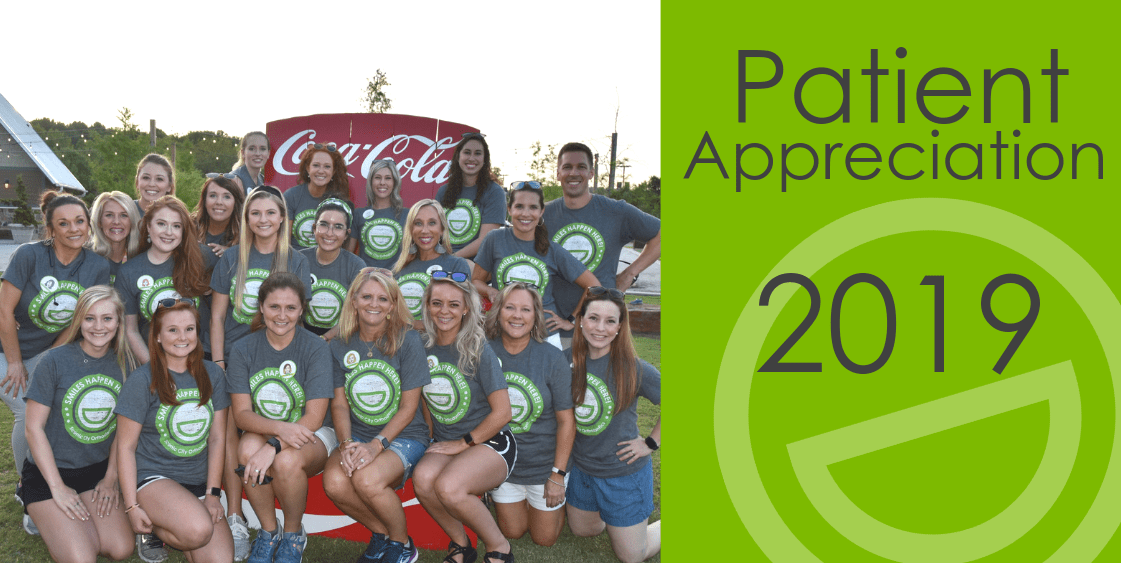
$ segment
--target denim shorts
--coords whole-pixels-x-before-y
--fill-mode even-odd
[[[639,524],[648,519],[654,508],[653,501],[653,477],[652,464],[646,463],[643,469],[629,475],[610,478],[599,478],[591,476],[574,466],[570,473],[571,477],[567,491],[567,502],[573,507],[590,512],[599,512],[601,518],[606,524],[616,527],[626,527]]]
[[[399,485],[394,490],[399,490],[403,489],[405,483],[411,476],[417,462],[423,457],[428,445],[428,443],[402,437],[398,437],[390,443],[389,450],[398,456],[402,463],[404,468],[404,472]],[[366,443],[365,441],[355,437],[354,441]]]

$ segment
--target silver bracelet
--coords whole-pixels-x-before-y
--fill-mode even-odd
[[[566,489],[566,487],[564,484],[556,482],[550,478],[549,477],[548,481],[561,487]]]

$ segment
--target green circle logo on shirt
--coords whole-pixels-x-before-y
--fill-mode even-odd
[[[305,318],[308,324],[321,328],[330,328],[336,325],[341,313],[341,307],[348,289],[338,282],[329,278],[313,276],[312,295]]]
[[[315,217],[315,209],[307,209],[297,213],[293,222],[293,235],[296,239],[296,243],[303,247],[310,247],[316,245],[313,229]]]
[[[540,293],[544,294],[550,280],[548,269],[545,263],[538,258],[526,255],[523,251],[501,259],[496,268],[496,278],[499,282],[500,288],[510,283],[519,282],[535,285]]]
[[[481,213],[474,205],[472,199],[462,198],[457,201],[455,207],[447,211],[447,218],[450,230],[449,236],[452,244],[456,245],[468,243],[476,237],[481,226]]]
[[[364,253],[371,258],[378,260],[382,260],[390,258],[397,252],[400,246],[403,234],[401,226],[395,219],[382,217],[367,221],[363,226],[361,234]]]
[[[232,314],[234,320],[242,324],[250,324],[259,307],[258,298],[259,287],[271,272],[267,269],[255,268],[248,270],[240,307],[234,307]],[[231,281],[231,289],[236,283],[236,275]],[[233,296],[233,290],[229,295]]]
[[[62,412],[65,430],[75,440],[84,444],[94,444],[102,442],[112,435],[116,428],[116,418],[113,413],[121,388],[121,383],[116,379],[100,374],[84,376],[69,387],[62,399]]]
[[[142,276],[138,281],[138,288],[142,289],[139,297],[140,309],[143,315],[144,319],[150,321],[154,314],[160,300],[169,298],[179,300],[182,296],[176,290],[172,284],[172,278],[168,277],[161,278],[153,282],[151,276]]]
[[[286,361],[278,368],[270,367],[259,371],[250,378],[249,384],[255,412],[268,419],[290,422],[296,422],[302,415],[305,402],[305,392],[295,377],[296,367],[294,362]]]
[[[401,394],[401,384],[399,375],[391,365],[381,359],[368,359],[358,363],[346,376],[345,392],[352,411],[359,420],[371,426],[378,426],[386,424],[397,413]]]
[[[505,378],[507,382],[512,412],[511,429],[513,433],[523,433],[529,431],[534,423],[540,416],[543,411],[543,400],[539,389],[527,376],[514,372],[505,372]]]
[[[577,426],[577,431],[584,435],[593,436],[600,434],[611,422],[614,412],[614,402],[607,386],[604,381],[589,372],[587,378],[587,385],[583,403],[575,409],[575,415]]]
[[[606,251],[606,245],[603,237],[600,232],[593,227],[583,223],[572,223],[559,230],[553,237],[553,241],[561,245],[586,266],[588,270],[593,271],[600,265]]]
[[[414,272],[398,277],[397,282],[409,311],[413,314],[414,318],[418,320],[422,318],[422,305],[424,293],[431,279],[431,275],[421,272]]]
[[[40,291],[30,303],[28,310],[29,317],[37,327],[51,333],[59,332],[68,325],[73,315],[78,297],[85,288],[74,282],[67,280],[60,281],[52,276],[45,276],[40,281]]]
[[[430,368],[432,379],[431,383],[423,387],[423,393],[434,418],[442,424],[449,425],[460,421],[465,415],[471,400],[471,391],[464,376],[455,365],[445,362],[440,362],[434,367]]]
[[[176,406],[161,404],[156,414],[156,427],[160,437],[160,442],[168,452],[178,457],[193,457],[206,449],[209,432],[213,418],[213,410],[212,401],[208,401],[206,405],[200,405],[198,389],[181,389],[176,392],[176,399],[181,403]]]

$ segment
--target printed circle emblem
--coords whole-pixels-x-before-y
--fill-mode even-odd
[[[360,360],[360,356],[358,352],[353,350],[347,352],[344,356],[344,367],[347,367],[348,369],[352,368],[357,365]]]
[[[60,281],[52,276],[46,276],[40,280],[40,292],[33,298],[28,307],[28,316],[37,327],[51,333],[57,333],[67,326],[72,318],[78,297],[85,288],[74,282],[66,280]]]
[[[302,416],[305,399],[304,390],[294,376],[297,370],[295,363],[291,361],[284,361],[279,368],[266,368],[258,372],[251,377],[249,383],[254,409],[259,414],[269,419],[294,422]]]
[[[395,369],[385,361],[378,359],[368,359],[360,363],[347,374],[346,396],[354,414],[359,420],[371,426],[385,425],[397,412],[400,399],[400,378]]]
[[[602,261],[606,250],[606,246],[603,236],[592,226],[582,223],[574,223],[565,226],[554,235],[553,241],[559,243],[591,271],[595,271]]]
[[[382,217],[369,221],[363,226],[361,237],[365,254],[371,258],[378,260],[390,259],[399,250],[403,234],[401,226],[395,219]]]
[[[462,198],[457,201],[456,206],[447,212],[447,219],[449,223],[449,233],[450,241],[455,245],[468,243],[475,238],[481,225],[481,214],[470,199]]]
[[[423,388],[423,393],[435,419],[442,424],[449,425],[460,421],[465,415],[471,400],[471,394],[470,389],[465,378],[455,365],[445,362],[441,362],[431,369],[432,381]],[[430,365],[434,357],[430,356]]]
[[[238,322],[244,324],[250,324],[259,307],[258,296],[260,286],[270,273],[267,269],[254,268],[248,271],[246,277],[241,306],[233,308],[233,318]],[[236,275],[231,281],[230,288],[235,287],[236,281]],[[233,289],[230,294],[233,299]]]
[[[303,247],[309,247],[317,245],[314,238],[313,228],[315,211],[314,209],[307,209],[297,213],[294,222],[294,226],[293,233],[296,239],[296,243]]]
[[[543,411],[543,400],[539,389],[527,376],[514,372],[505,372],[505,378],[507,382],[512,412],[511,429],[514,433],[523,433],[529,431],[534,423],[540,416]]]
[[[614,412],[614,402],[604,381],[589,372],[587,378],[587,386],[583,403],[575,409],[575,415],[577,426],[577,431],[584,435],[592,436],[600,434],[611,422]]]
[[[160,438],[160,442],[166,450],[178,457],[192,457],[205,450],[208,436],[213,417],[213,409],[211,401],[201,406],[197,389],[180,389],[175,396],[180,402],[179,406],[161,405],[157,412],[156,425]]]
[[[422,306],[424,293],[431,279],[430,275],[418,272],[414,272],[400,276],[397,281],[400,289],[405,300],[406,306],[413,315],[418,320],[422,318]]]
[[[70,386],[63,399],[62,406],[63,422],[67,432],[74,440],[86,444],[93,444],[102,442],[112,435],[116,428],[116,418],[113,412],[122,384],[117,380],[102,374],[95,374],[83,377]]]
[[[543,293],[548,286],[550,278],[546,264],[539,259],[520,252],[502,259],[496,267],[497,279],[502,287],[509,283],[521,282],[534,285]]]

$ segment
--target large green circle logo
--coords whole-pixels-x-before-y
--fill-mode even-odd
[[[160,437],[160,442],[167,451],[178,457],[192,457],[205,450],[213,415],[212,403],[208,401],[207,405],[201,405],[198,400],[198,389],[181,389],[176,392],[176,397],[180,404],[175,406],[161,404],[156,414],[156,427]]]
[[[455,365],[447,362],[441,362],[430,368],[431,376],[431,382],[423,388],[423,393],[434,418],[441,423],[447,425],[453,424],[459,421],[465,416],[471,401],[471,391],[465,378]]]
[[[400,377],[391,364],[379,359],[367,359],[359,363],[346,374],[345,392],[352,411],[358,419],[371,426],[378,426],[386,424],[397,413],[400,400]]]
[[[577,431],[584,435],[591,436],[597,435],[607,428],[613,418],[615,405],[613,399],[605,382],[595,375],[587,373],[587,385],[583,402],[575,408],[575,415],[577,426]]]
[[[232,316],[238,322],[242,324],[250,324],[259,307],[258,298],[259,289],[264,280],[268,278],[270,270],[256,268],[248,270],[242,298],[241,307],[237,307],[232,304],[233,308]],[[231,281],[231,289],[236,283],[236,275]],[[231,300],[233,295],[233,291],[231,291]]]
[[[457,201],[456,206],[447,211],[446,215],[449,225],[449,236],[451,243],[457,245],[469,242],[475,238],[481,226],[481,214],[470,199],[462,198]]]
[[[307,209],[297,213],[293,222],[293,234],[297,244],[303,247],[311,247],[316,245],[314,234],[315,209]]]
[[[113,412],[122,384],[116,379],[100,374],[94,374],[83,377],[70,386],[63,397],[62,408],[63,422],[68,434],[76,441],[87,444],[100,443],[112,435],[116,428],[116,418]]]
[[[382,260],[390,258],[398,251],[403,235],[402,227],[395,219],[382,217],[368,221],[363,225],[361,236],[363,243],[363,250],[368,257],[378,260]]]
[[[313,276],[312,296],[308,304],[308,311],[304,318],[310,325],[322,328],[330,328],[335,326],[341,313],[341,307],[348,289],[338,282],[329,278]]]
[[[513,433],[521,433],[528,432],[544,410],[544,403],[539,389],[527,376],[515,372],[505,372],[512,412],[511,429]]]
[[[844,421],[843,426],[788,443],[789,465],[804,496],[828,526],[860,548],[887,560],[944,563],[971,561],[1006,548],[1038,526],[1068,487],[1082,437],[1083,402],[1075,374],[1077,362],[1063,361],[896,411],[880,412],[868,419]],[[755,291],[731,335],[722,363],[716,390],[714,422],[718,458],[729,495],[746,527],[765,554],[774,561],[823,561],[804,541],[816,532],[803,530],[803,540],[784,518],[775,502],[766,482],[777,477],[773,472],[761,473],[756,443],[769,429],[751,427],[752,393],[773,386],[771,378],[781,375],[755,373],[765,340],[795,289],[791,284],[773,291],[768,306],[759,306],[766,281],[790,271],[811,277],[837,257],[864,244],[895,235],[920,232],[962,233],[997,243],[1027,258],[1060,283],[1087,319],[1102,347],[1112,385],[1112,406],[1121,398],[1121,379],[1115,366],[1121,365],[1121,354],[1115,344],[1121,336],[1121,305],[1096,271],[1071,248],[1041,227],[999,209],[974,203],[947,199],[915,199],[887,203],[851,213],[814,233],[783,258]],[[1034,475],[1019,494],[987,518],[962,529],[917,533],[874,517],[841,489],[837,481],[842,462],[864,456],[1035,404],[1045,404],[1050,416],[1046,444]],[[1070,523],[1071,533],[1050,552],[1039,553],[1039,559],[1057,563],[1092,562],[1116,530],[1121,518],[1121,470],[1108,455],[1100,489],[1084,513]],[[1109,448],[1117,452],[1121,434],[1121,419],[1114,416]],[[901,391],[907,382],[896,382]],[[897,490],[896,498],[909,493]]]
[[[501,259],[495,269],[497,280],[500,288],[511,283],[520,282],[535,285],[540,293],[544,293],[550,281],[548,268],[544,261],[520,252]]]
[[[52,276],[45,276],[40,281],[40,292],[33,298],[28,307],[28,314],[33,323],[42,330],[53,333],[59,332],[69,324],[74,312],[78,297],[85,288],[77,283],[67,280],[59,280]]]
[[[599,231],[590,225],[582,223],[572,223],[558,230],[554,236],[553,241],[559,243],[575,257],[581,261],[590,271],[595,271],[602,261],[606,250],[606,245],[603,237]]]

